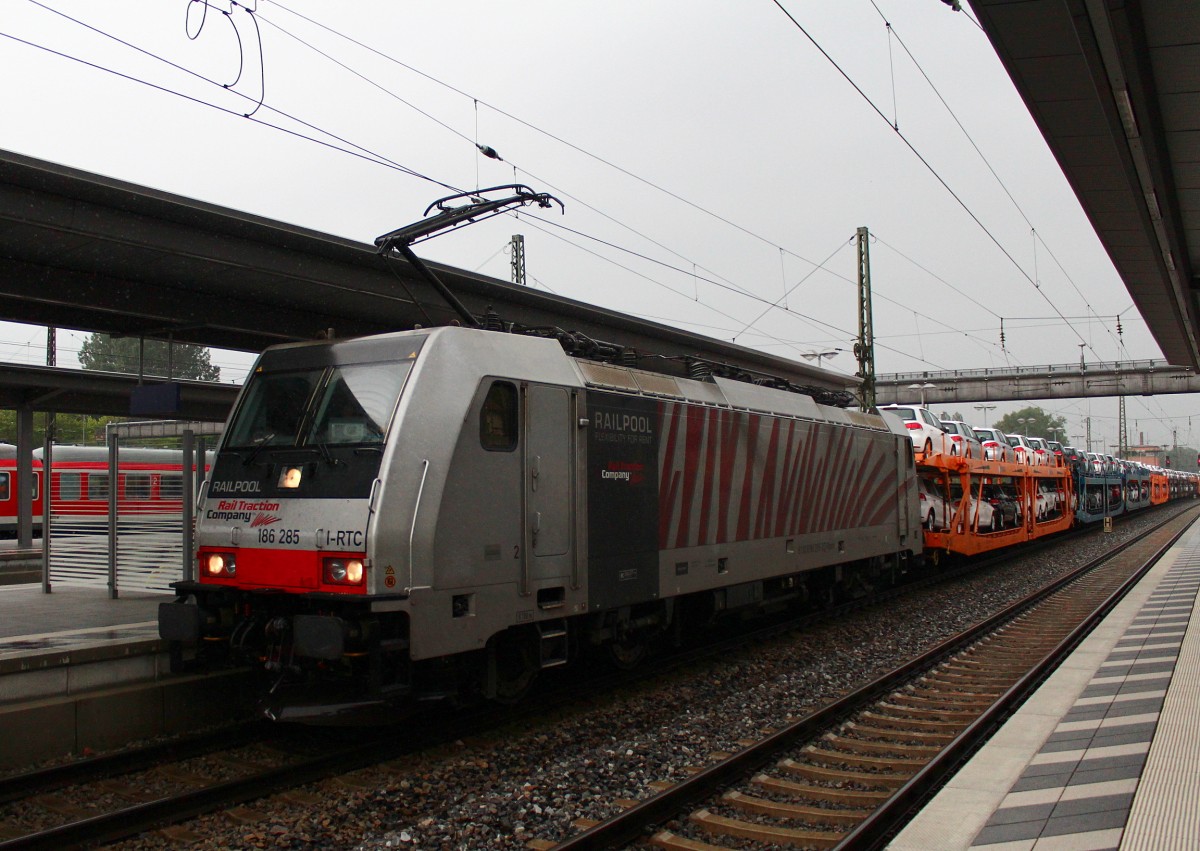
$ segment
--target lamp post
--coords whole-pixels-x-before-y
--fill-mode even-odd
[[[975,409],[983,412],[984,422],[984,428],[988,427],[988,411],[995,409],[997,405],[991,404],[982,404],[973,406]]]
[[[1033,422],[1033,418],[1018,417],[1017,421],[1021,426],[1023,430],[1024,435],[1028,438],[1028,424]]]
[[[1047,429],[1052,435],[1052,440],[1057,441],[1057,434],[1065,429],[1058,427],[1051,427]]]
[[[807,360],[811,360],[816,359],[820,369],[823,365],[823,359],[833,357],[839,354],[843,350],[839,349],[819,352],[801,352],[800,355]]]
[[[928,389],[933,389],[937,385],[927,382],[923,383],[916,383],[908,385],[908,389],[918,390],[920,394],[920,403],[921,407],[925,407],[926,403],[925,391]]]

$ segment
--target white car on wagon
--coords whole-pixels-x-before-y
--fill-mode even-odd
[[[984,460],[1008,462],[1013,461],[1012,449],[1003,433],[996,429],[985,427],[972,427],[981,442]]]
[[[974,458],[981,458],[983,454],[980,440],[975,433],[972,427],[961,421],[942,420],[941,425],[952,442],[950,454]]]
[[[1028,466],[1041,465],[1044,461],[1044,455],[1039,455],[1036,449],[1030,442],[1029,438],[1021,434],[1007,434],[1007,440],[1013,450],[1014,456],[1018,463],[1022,463]]]
[[[945,453],[958,454],[951,441],[942,427],[941,420],[926,408],[915,405],[889,405],[879,407],[880,411],[887,411],[899,417],[903,420],[916,453],[939,454]]]

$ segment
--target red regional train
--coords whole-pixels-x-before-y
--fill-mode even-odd
[[[118,455],[118,509],[120,513],[141,514],[179,514],[182,510],[182,454],[180,450],[149,448],[122,448]],[[61,445],[53,448],[51,483],[52,509],[56,515],[79,517],[103,517],[108,514],[110,481],[108,450],[105,446],[88,447]],[[15,445],[0,442],[0,537],[11,538],[16,536],[19,486]],[[44,510],[44,488],[43,450],[33,451],[32,472],[32,518],[35,535],[40,535]]]

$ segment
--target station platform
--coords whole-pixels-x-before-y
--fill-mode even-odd
[[[1200,648],[1200,616],[1194,616],[1200,581],[1200,523],[1194,523],[1164,557],[988,743],[955,776],[890,845],[890,851],[1178,851],[1200,849]]]
[[[0,585],[0,731],[0,769],[26,766],[47,759],[118,747],[132,740],[243,716],[250,699],[245,672],[225,672],[210,676],[170,675],[167,645],[158,638],[157,615],[159,603],[174,600],[173,594],[124,593],[117,599],[109,599],[106,588],[55,585],[51,594],[44,594],[40,583]]]
[[[122,593],[118,599],[109,599],[107,589],[96,587],[80,587],[55,584],[49,594],[43,593],[39,582],[0,586],[0,659],[12,652],[20,652],[20,641],[55,643],[60,634],[98,629],[117,630],[116,641],[126,629],[143,629],[148,623],[155,638],[158,603],[175,599],[173,594]]]

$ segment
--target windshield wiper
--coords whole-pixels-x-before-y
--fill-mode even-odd
[[[252,448],[249,454],[243,460],[243,465],[248,466],[254,461],[265,446],[276,437],[276,433],[272,432],[265,435],[252,442]]]
[[[323,442],[319,442],[311,445],[317,448],[323,460],[331,466],[336,466],[340,463],[338,459],[335,458],[329,448],[327,443]]]

